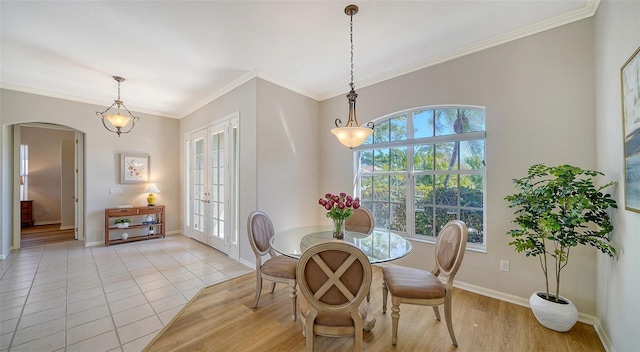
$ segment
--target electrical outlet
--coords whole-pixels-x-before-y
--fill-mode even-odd
[[[509,261],[505,260],[501,260],[500,263],[500,270],[503,271],[507,272],[509,271],[509,267],[510,265]]]

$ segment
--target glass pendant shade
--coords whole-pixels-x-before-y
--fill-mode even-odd
[[[331,130],[331,131],[338,139],[341,144],[349,148],[353,148],[362,145],[366,138],[372,135],[373,129],[368,127],[338,127]]]
[[[100,116],[104,127],[109,131],[115,133],[119,136],[124,133],[129,133],[134,128],[135,124],[139,117],[133,115],[127,108],[122,100],[120,100],[120,83],[126,80],[124,78],[117,76],[113,76],[114,80],[116,80],[118,84],[118,93],[117,98],[112,105],[102,112],[97,111],[96,115]],[[129,114],[131,117],[121,115],[120,110],[121,108]],[[115,105],[116,114],[107,114]],[[115,130],[111,128],[105,121],[105,120],[109,121],[110,125],[114,127]],[[126,130],[123,128],[129,125],[131,126]]]
[[[132,118],[130,117],[119,115],[105,115],[105,117],[114,127],[118,128],[122,128],[129,124]]]

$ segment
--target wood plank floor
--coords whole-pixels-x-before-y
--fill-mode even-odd
[[[457,349],[452,345],[444,319],[440,322],[435,320],[432,308],[401,304],[398,344],[396,348],[391,345],[390,299],[388,313],[382,314],[381,270],[374,266],[370,312],[377,321],[375,328],[370,333],[364,332],[363,349],[370,351],[577,351],[605,351],[593,327],[579,322],[569,333],[560,333],[544,328],[537,322],[530,309],[458,289],[454,290],[453,322],[459,345]],[[205,288],[150,342],[144,351],[304,351],[305,345],[301,322],[290,320],[290,303],[285,285],[278,285],[274,294],[268,292],[270,285],[264,285],[260,302],[257,309],[251,309],[255,291],[255,274],[251,273],[238,278]],[[316,351],[353,351],[353,338],[332,338],[317,336],[316,341]]]
[[[49,225],[40,225],[29,227],[21,228],[21,248],[32,246],[42,245],[60,242],[73,241],[74,239],[74,229],[64,230],[59,230],[61,224],[53,224]]]

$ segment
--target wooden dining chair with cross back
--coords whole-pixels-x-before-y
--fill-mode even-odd
[[[368,258],[360,249],[349,243],[337,240],[332,240],[327,242],[320,242],[309,247],[301,256],[297,266],[297,276],[301,295],[299,299],[301,320],[303,324],[303,333],[306,338],[306,352],[313,352],[316,335],[337,337],[354,336],[355,351],[362,351],[363,329],[367,329],[366,321],[368,305],[365,298],[370,288],[372,277],[372,268]]]

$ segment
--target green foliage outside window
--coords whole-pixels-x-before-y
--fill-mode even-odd
[[[483,206],[484,154],[484,137],[467,139],[454,138],[450,141],[442,141],[442,137],[484,131],[484,109],[438,109],[414,111],[396,116],[377,124],[374,133],[365,142],[365,147],[369,144],[371,148],[360,151],[360,195],[363,206],[371,210],[376,220],[376,227],[407,233],[407,196],[413,203],[415,214],[413,231],[416,235],[436,236],[442,226],[452,219],[459,219],[466,222],[469,229],[469,242],[484,244]],[[435,137],[440,138],[436,144],[429,140]],[[407,145],[397,145],[398,141],[404,141]],[[409,120],[414,129],[407,129]]]

